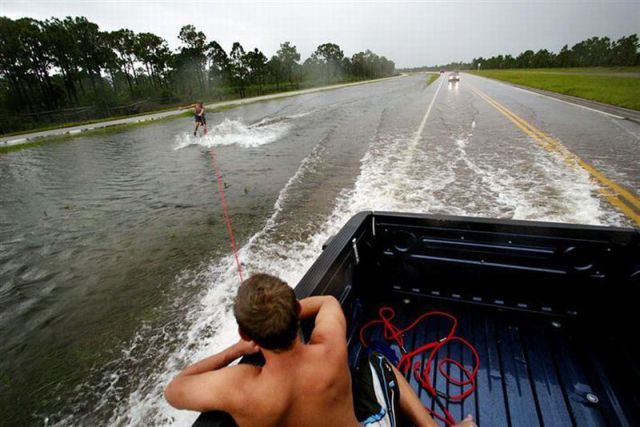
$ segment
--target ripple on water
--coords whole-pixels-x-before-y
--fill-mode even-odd
[[[59,341],[47,349],[57,367],[70,360],[83,368],[83,378],[71,388],[60,385],[54,395],[62,400],[37,412],[62,425],[95,424],[126,425],[188,425],[194,414],[171,409],[161,397],[164,384],[185,364],[218,350],[236,339],[236,327],[229,309],[238,281],[222,221],[207,149],[218,146],[237,231],[245,232],[240,255],[246,271],[269,271],[295,284],[320,252],[322,244],[353,214],[362,210],[387,210],[580,221],[580,207],[598,221],[607,221],[609,213],[595,202],[594,187],[573,171],[563,171],[554,160],[499,145],[494,151],[478,149],[471,118],[452,135],[428,124],[421,140],[412,140],[425,108],[424,83],[408,80],[373,89],[345,92],[345,99],[322,104],[314,114],[298,117],[281,109],[283,103],[255,106],[259,114],[247,114],[251,107],[220,119],[209,136],[195,139],[183,130],[193,125],[186,120],[140,129],[110,137],[48,147],[16,161],[13,193],[34,195],[16,204],[14,228],[21,225],[65,248],[56,249],[28,235],[11,247],[0,249],[0,279],[19,270],[36,294],[26,305],[16,304],[17,309],[43,313],[28,324],[55,329]],[[45,273],[22,268],[15,255],[24,255],[29,243],[29,257],[45,254],[66,267],[55,280],[37,279]],[[294,101],[290,110],[312,108],[320,96]],[[415,145],[413,162],[404,167],[408,147]],[[32,359],[23,361],[24,366],[44,375]],[[552,199],[550,211],[540,207],[543,199]],[[46,388],[53,376],[36,385]],[[526,158],[524,165],[513,159]]]

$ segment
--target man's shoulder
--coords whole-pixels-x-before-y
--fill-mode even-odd
[[[253,380],[257,379],[262,369],[260,366],[253,365],[248,363],[239,363],[239,364],[223,368],[221,369],[233,371],[234,375],[230,379],[234,379],[241,378],[247,380]]]
[[[255,382],[259,376],[261,369],[260,367],[244,363],[225,367],[212,372],[212,374],[216,374],[217,378],[215,385],[216,385],[216,390],[211,390],[217,394],[223,394],[227,393],[231,390],[237,390],[240,392],[250,383]]]
[[[218,385],[217,389],[211,392],[218,394],[225,395],[230,411],[245,406],[257,383],[262,368],[251,364],[241,363],[241,364],[225,367],[218,371],[227,371],[227,375],[224,382]]]
[[[327,349],[332,350],[336,348],[346,347],[345,325],[338,319],[335,321],[332,319],[328,321],[325,320],[322,325],[316,325],[310,337],[310,344],[326,347]]]
[[[324,332],[321,338],[318,342],[310,342],[308,345],[309,357],[324,361],[325,362],[330,362],[343,359],[348,350],[343,338],[338,334],[333,334],[329,333],[327,337]]]

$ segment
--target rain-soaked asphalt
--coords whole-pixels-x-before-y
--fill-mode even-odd
[[[260,103],[208,116],[211,134],[197,139],[190,136],[191,120],[184,119],[18,151],[0,156],[0,398],[0,424],[119,425],[186,425],[195,415],[170,409],[160,394],[169,377],[188,362],[218,350],[236,338],[229,306],[237,282],[211,165],[210,147],[216,148],[242,261],[247,271],[266,271],[280,275],[293,286],[320,252],[321,245],[353,214],[362,210],[390,210],[625,226],[633,225],[640,184],[640,125],[466,74],[458,84],[449,84],[442,78],[427,87],[424,74]],[[624,214],[599,177],[629,190]],[[584,169],[574,156],[593,169]]]

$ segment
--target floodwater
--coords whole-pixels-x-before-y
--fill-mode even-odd
[[[210,150],[216,149],[240,257],[246,272],[266,271],[280,276],[294,286],[321,251],[321,245],[355,213],[364,210],[389,210],[624,226],[633,224],[599,195],[597,186],[584,170],[573,168],[541,147],[467,87],[467,80],[559,140],[610,178],[637,193],[640,186],[640,126],[510,88],[495,82],[464,76],[459,85],[449,85],[442,79],[427,87],[425,76],[410,76],[353,87],[259,103],[208,116],[210,135],[193,138],[191,120],[183,119],[27,149],[0,156],[0,425],[189,425],[197,414],[170,409],[161,394],[170,377],[187,364],[223,348],[237,339],[230,307],[238,279],[222,215]]]

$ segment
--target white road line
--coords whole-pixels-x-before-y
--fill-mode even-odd
[[[445,79],[441,76],[441,81],[433,97],[414,137],[409,147],[407,158],[407,163],[410,163],[412,161],[416,148],[421,136],[433,106]]]
[[[618,121],[611,121],[627,133],[635,138],[635,139],[640,140],[640,135],[628,129],[624,126]],[[626,121],[627,124],[630,121]]]
[[[587,110],[605,115],[615,119],[624,120],[625,117],[614,114],[572,102],[561,99],[533,91],[506,83],[501,81],[485,78],[486,79],[491,81],[497,83],[525,92],[556,101]],[[480,76],[473,76],[476,77],[482,77]]]
[[[514,86],[512,86],[516,89],[542,97],[553,100],[570,105],[605,115],[615,119],[624,120],[625,118],[621,116],[600,110],[589,107],[579,104],[561,99],[550,96],[522,88]]]

